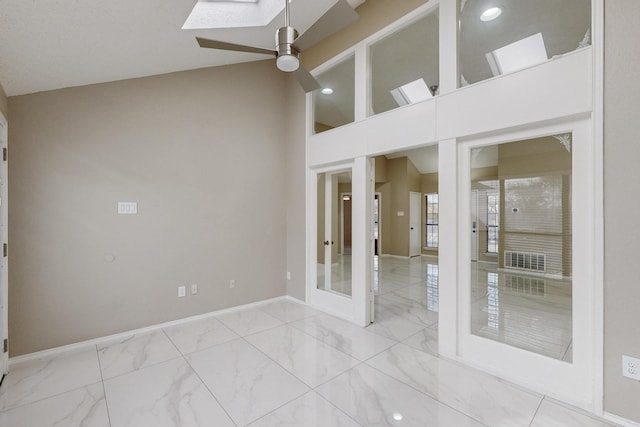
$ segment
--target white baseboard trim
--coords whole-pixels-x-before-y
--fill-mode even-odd
[[[96,338],[80,342],[13,357],[9,358],[9,366],[16,363],[31,360],[84,348],[88,346],[95,345],[109,341],[127,338],[129,336],[153,331],[167,327],[175,326],[197,320],[205,319],[214,316],[236,311],[242,309],[255,307],[279,300],[289,299],[306,305],[306,303],[286,295],[269,299],[215,311],[158,324],[115,334]]]
[[[605,411],[603,415],[604,419],[615,423],[626,427],[639,427],[640,423],[629,420],[610,413]]]

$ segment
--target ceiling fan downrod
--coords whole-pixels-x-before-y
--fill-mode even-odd
[[[299,67],[299,52],[294,49],[292,45],[298,36],[298,32],[294,28],[290,26],[290,21],[289,0],[285,0],[285,26],[278,29],[276,36],[276,51],[277,53],[276,64],[279,69],[286,72],[291,72],[296,71]]]

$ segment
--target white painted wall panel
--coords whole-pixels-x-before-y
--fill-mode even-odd
[[[555,60],[518,72],[476,84],[437,98],[437,138],[441,140],[481,134],[486,132],[515,127],[588,112],[592,111],[592,52],[589,48],[563,56]]]

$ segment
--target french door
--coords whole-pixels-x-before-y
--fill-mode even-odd
[[[372,159],[360,158],[352,162],[308,171],[307,180],[307,239],[308,243],[307,248],[307,302],[311,305],[365,327],[370,322],[371,310],[370,304],[372,269],[372,254],[374,242],[371,215],[373,206],[372,179],[370,175],[372,168]],[[351,236],[351,247],[348,251],[342,240],[346,233]],[[345,205],[350,206],[351,216],[344,214]]]

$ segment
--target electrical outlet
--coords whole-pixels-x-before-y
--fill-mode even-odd
[[[196,295],[198,292],[198,285],[196,284],[191,284],[191,293],[192,295]]]
[[[236,284],[236,281],[233,279],[231,279],[229,283],[229,288],[231,289],[235,288]]]
[[[622,364],[623,376],[629,378],[634,379],[640,381],[640,359],[624,355],[622,357]]]
[[[186,295],[186,286],[179,286],[178,289],[178,297],[185,297]]]
[[[291,280],[291,272],[287,272],[287,280]]]

